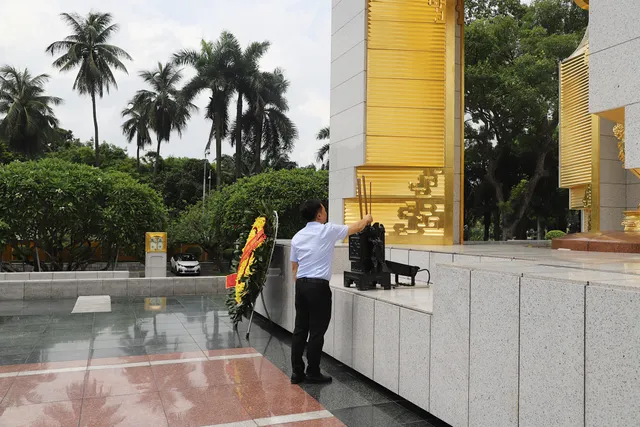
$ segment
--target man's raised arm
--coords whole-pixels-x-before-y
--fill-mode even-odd
[[[365,227],[373,222],[373,217],[369,214],[362,219],[361,220],[349,225],[348,228],[348,234],[349,236],[357,233],[363,230]]]

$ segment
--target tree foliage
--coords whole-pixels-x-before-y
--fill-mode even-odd
[[[149,115],[143,100],[138,97],[134,98],[127,108],[123,109],[121,113],[122,117],[126,119],[122,126],[122,131],[129,143],[136,139],[136,157],[138,170],[140,167],[140,152],[152,144],[150,132],[151,121]]]
[[[271,209],[278,212],[280,219],[279,238],[290,238],[305,225],[300,215],[299,207],[305,201],[314,197],[325,201],[328,197],[328,173],[324,171],[317,171],[310,169],[296,169],[292,170],[268,171],[259,175],[244,178],[211,194],[206,200],[204,212],[201,203],[190,207],[171,225],[173,243],[198,243],[210,254],[218,254],[223,250],[233,247],[240,234],[245,230],[248,212],[252,215],[261,207],[263,202],[269,205]]]
[[[328,159],[330,147],[330,143],[326,142],[317,150],[316,155],[316,160],[323,165],[320,168],[328,170],[329,168],[329,161]],[[316,136],[317,141],[326,141],[330,140],[330,127],[325,127],[320,130]]]
[[[203,91],[209,92],[209,101],[205,109],[205,117],[213,122],[208,136],[204,152],[209,153],[211,143],[215,138],[216,164],[221,166],[222,160],[222,141],[228,134],[229,117],[228,108],[233,89],[233,71],[231,67],[239,46],[236,39],[231,33],[223,32],[215,43],[208,41],[202,40],[200,50],[182,50],[173,55],[173,61],[177,64],[190,65],[195,70],[195,75],[185,86],[182,91],[185,99],[190,101]],[[219,188],[222,181],[221,175],[222,171],[218,168],[216,172],[216,183]]]
[[[532,218],[530,209],[544,183],[557,175],[558,117],[558,62],[571,54],[579,44],[586,26],[586,14],[570,0],[537,0],[530,5],[508,0],[470,2],[468,10],[473,14],[467,17],[470,22],[465,31],[465,103],[467,116],[470,120],[465,127],[466,218],[469,225],[481,219],[487,229],[491,222],[505,240],[522,233],[522,223]],[[553,212],[547,208],[548,216],[567,214],[564,210]]]
[[[121,249],[132,254],[140,254],[144,249],[144,232],[166,229],[166,211],[160,197],[155,191],[126,174],[115,171],[104,171],[88,166],[55,159],[45,159],[37,162],[16,162],[0,167],[0,220],[6,223],[10,231],[8,240],[26,261],[33,262],[36,247],[47,256],[48,264],[38,267],[59,270],[65,268],[69,270],[83,269],[93,258],[98,247],[111,256],[110,262]],[[35,248],[23,246],[24,241],[35,242]],[[97,242],[98,246],[91,244]]]
[[[26,69],[22,71],[10,66],[2,66],[0,70],[0,136],[6,140],[11,149],[32,159],[43,152],[48,140],[55,138],[55,130],[58,125],[58,121],[53,110],[53,106],[60,105],[63,101],[59,98],[45,95],[44,87],[50,77],[45,74],[34,76]]]
[[[139,105],[143,113],[147,115],[147,119],[156,136],[157,143],[156,156],[160,159],[160,148],[163,141],[169,142],[172,132],[177,132],[180,137],[192,114],[198,108],[188,100],[183,97],[178,85],[182,78],[182,74],[175,64],[170,62],[166,64],[158,63],[156,69],[139,73],[150,89],[138,90],[133,105]],[[157,161],[153,168],[157,172]]]
[[[72,88],[82,94],[86,94],[91,97],[93,113],[96,166],[100,164],[99,148],[100,144],[96,109],[96,96],[103,97],[105,90],[108,94],[112,86],[117,89],[117,83],[112,70],[117,70],[127,73],[127,69],[122,60],[133,60],[125,50],[109,43],[111,39],[119,29],[118,25],[113,23],[113,16],[108,13],[91,12],[85,17],[72,13],[61,13],[62,20],[71,28],[72,33],[63,40],[54,42],[45,50],[52,55],[63,53],[53,63],[54,67],[58,68],[63,72],[68,72],[78,67],[78,72]]]

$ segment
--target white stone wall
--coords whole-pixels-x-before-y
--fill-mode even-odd
[[[627,173],[618,157],[618,153],[617,140],[613,134],[613,129],[614,123],[605,119],[600,119],[600,229],[604,231],[622,231],[623,212],[627,207]]]
[[[367,4],[366,0],[333,0],[331,39],[331,91],[330,118],[331,138],[330,143],[329,220],[341,224],[344,220],[344,208],[343,199],[355,196],[355,168],[364,164],[365,158],[366,68]]]
[[[636,210],[640,202],[640,179],[629,170],[625,170],[618,157],[618,142],[612,131],[614,123],[605,119],[600,120],[600,197],[601,201],[600,216],[600,229],[604,231],[622,231],[624,227],[622,226],[623,214],[624,210]]]
[[[637,71],[640,65],[640,27],[637,22],[640,11],[640,2],[636,0],[598,0],[590,4],[590,111],[594,114],[625,107],[626,155],[626,168],[640,168],[640,75]]]

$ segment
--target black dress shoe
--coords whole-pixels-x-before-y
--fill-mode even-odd
[[[291,377],[291,384],[298,384],[304,382],[306,378],[306,376],[305,374],[301,374],[294,373]]]
[[[313,375],[308,374],[307,373],[305,382],[311,384],[324,384],[331,383],[332,381],[332,377],[325,375],[321,374],[317,374]]]

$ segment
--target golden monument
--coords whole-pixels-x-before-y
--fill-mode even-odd
[[[356,168],[356,178],[364,177],[372,183],[375,196],[372,201],[372,208],[376,219],[387,226],[387,242],[413,244],[451,244],[460,240],[463,223],[462,191],[463,185],[463,146],[462,142],[464,109],[463,96],[463,0],[428,0],[410,3],[394,0],[369,0],[367,6],[366,88],[365,139],[365,164]],[[350,222],[360,218],[357,198],[345,199],[344,221]]]

